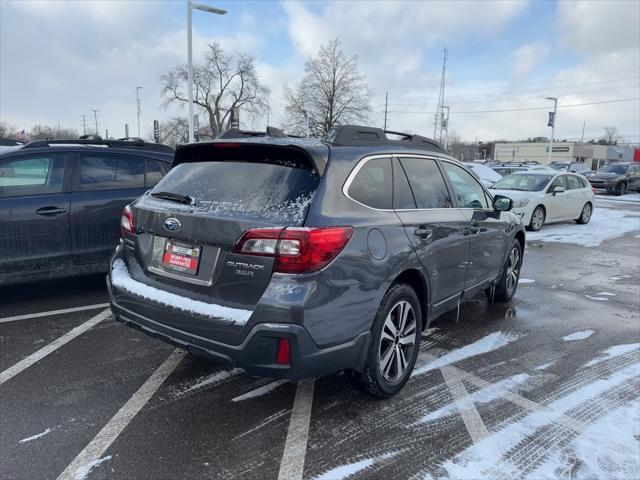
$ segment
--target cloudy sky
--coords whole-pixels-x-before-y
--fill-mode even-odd
[[[544,97],[559,96],[557,138],[579,139],[585,122],[585,138],[598,137],[604,126],[616,126],[628,142],[640,143],[640,1],[524,1],[510,2],[468,1],[375,1],[286,2],[200,0],[230,11],[225,17],[194,11],[194,59],[203,52],[206,43],[218,39],[224,47],[255,55],[262,81],[272,90],[270,124],[282,124],[282,86],[295,84],[302,77],[305,59],[316,54],[320,45],[339,36],[348,55],[357,55],[360,68],[375,91],[371,124],[382,125],[385,93],[389,92],[389,128],[431,135],[440,79],[443,44],[449,45],[445,103],[451,107],[450,126],[465,140],[517,139],[549,135],[546,110],[550,104]],[[142,129],[145,134],[154,119],[163,119],[186,111],[161,109],[159,76],[173,66],[186,61],[186,1],[14,1],[0,0],[0,120],[27,129],[34,124],[52,124],[81,130],[81,115],[92,115],[89,109],[99,109],[99,128],[115,136],[124,136],[124,124],[128,122],[134,135],[136,121],[135,86],[142,86]],[[245,118],[242,127],[264,128],[266,118],[250,123]]]

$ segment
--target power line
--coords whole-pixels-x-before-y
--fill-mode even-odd
[[[540,110],[547,110],[549,107],[531,107],[527,108],[507,109],[485,110],[461,111],[455,111],[455,114],[468,114],[487,113],[510,112]],[[634,98],[621,99],[577,104],[559,105],[558,108],[564,108],[585,106],[602,104],[628,102],[640,100],[639,96]],[[390,110],[389,113],[419,114],[433,114],[436,112],[430,111],[408,111]]]

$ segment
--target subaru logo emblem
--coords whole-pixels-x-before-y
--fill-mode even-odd
[[[168,217],[164,222],[164,228],[169,231],[176,232],[181,230],[182,226],[179,220],[175,218],[171,217]]]

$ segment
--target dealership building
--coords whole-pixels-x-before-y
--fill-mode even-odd
[[[634,148],[611,145],[598,145],[576,142],[560,142],[553,144],[551,157],[551,161],[567,161],[584,163],[592,169],[596,169],[605,164],[615,161],[634,161]],[[513,143],[496,143],[494,147],[494,160],[502,162],[523,161],[536,161],[543,165],[549,163],[549,144],[545,142],[515,142]]]

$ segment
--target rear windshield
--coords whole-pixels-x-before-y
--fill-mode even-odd
[[[544,189],[547,184],[554,175],[524,174],[514,174],[505,177],[496,183],[490,188],[494,189],[528,191],[540,191]]]
[[[320,178],[311,170],[282,162],[277,164],[244,162],[207,161],[207,162],[184,163],[175,167],[151,190],[151,194],[165,192],[191,197],[192,205],[184,205],[156,198],[152,200],[162,202],[166,208],[177,210],[186,208],[203,210],[216,215],[251,218],[262,218],[289,224],[302,222],[306,214],[306,210],[319,184]]]
[[[627,165],[625,164],[612,164],[601,167],[599,170],[598,168],[598,173],[606,173],[625,174],[627,170]]]

